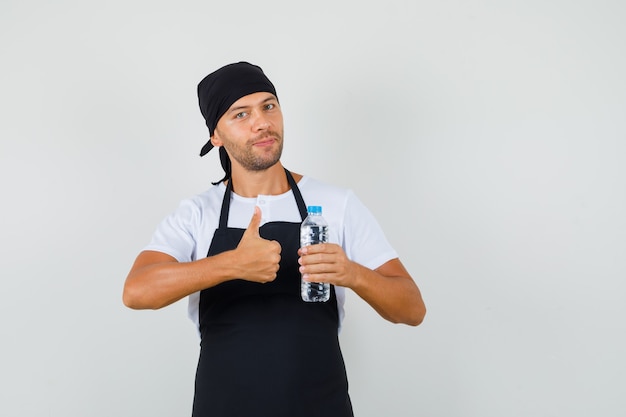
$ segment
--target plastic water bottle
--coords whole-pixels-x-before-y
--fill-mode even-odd
[[[308,206],[307,210],[308,215],[302,223],[300,231],[300,245],[302,247],[314,244],[324,243],[328,241],[328,225],[326,221],[322,216],[322,206]],[[307,282],[301,279],[301,296],[304,301],[311,302],[324,302],[329,300],[330,296],[330,284],[326,283],[319,283]]]

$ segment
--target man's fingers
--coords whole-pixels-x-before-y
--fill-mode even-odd
[[[330,244],[326,243],[322,243],[318,244],[315,244],[302,247],[298,251],[300,255],[310,255],[324,253],[331,253],[335,251],[334,247]]]
[[[282,247],[278,241],[272,240],[271,242],[273,243],[274,247],[278,254],[281,254],[282,250]]]

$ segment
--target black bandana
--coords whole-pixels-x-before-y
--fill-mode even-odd
[[[218,121],[236,100],[247,95],[259,92],[268,92],[276,96],[275,87],[265,75],[260,67],[246,62],[238,62],[223,67],[206,76],[198,85],[198,96],[200,109],[212,137]],[[202,148],[200,156],[207,154],[213,147],[210,139]]]

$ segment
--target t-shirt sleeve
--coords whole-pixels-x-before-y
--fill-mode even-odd
[[[191,200],[185,200],[180,203],[177,209],[166,217],[161,221],[152,237],[151,242],[143,249],[165,253],[175,258],[180,262],[187,262],[195,260],[196,238],[193,231],[198,230],[198,225],[200,221],[200,208]]]
[[[349,191],[346,200],[346,209],[344,212],[344,249],[348,258],[370,269],[376,269],[388,261],[398,257],[397,253],[388,241],[381,227],[371,212],[356,196],[352,191]]]

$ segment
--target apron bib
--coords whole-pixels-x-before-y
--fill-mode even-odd
[[[260,235],[265,239],[278,241],[281,246],[281,259],[276,279],[272,282],[263,284],[237,279],[201,291],[199,309],[201,348],[196,377],[193,410],[193,417],[353,417],[344,363],[338,340],[338,313],[335,291],[332,285],[330,301],[323,303],[306,303],[300,297],[300,276],[298,258],[300,223],[284,222],[269,222],[259,228]],[[227,186],[222,205],[219,226],[214,235],[207,257],[236,248],[245,230],[227,227],[232,185],[232,179]],[[307,214],[306,205],[290,172],[284,170],[303,220]]]

